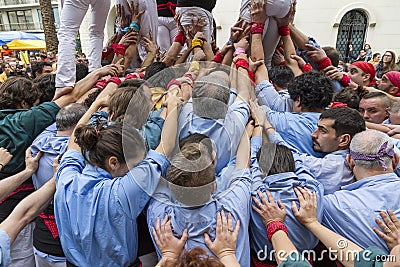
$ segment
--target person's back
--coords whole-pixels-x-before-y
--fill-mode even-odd
[[[284,146],[267,143],[258,151],[257,147],[261,146],[261,138],[252,137],[251,165],[252,175],[253,176],[252,195],[258,198],[257,191],[266,194],[267,189],[275,199],[279,199],[286,207],[286,216],[285,223],[290,230],[289,237],[299,251],[308,250],[313,249],[318,243],[318,239],[297,220],[292,212],[291,207],[293,201],[298,202],[294,189],[296,186],[305,187],[311,191],[316,192],[318,200],[318,219],[322,221],[323,210],[321,207],[324,190],[322,184],[315,179],[308,170],[303,167],[301,161],[295,161],[289,148]],[[255,210],[251,210],[250,232],[251,248],[253,252],[253,261],[268,263],[275,261],[270,252],[273,248],[272,244],[265,235],[266,229],[262,219]]]
[[[384,251],[389,252],[385,242],[374,233],[373,227],[379,228],[375,221],[381,211],[392,210],[397,217],[400,216],[399,205],[400,207],[400,196],[396,188],[400,188],[400,179],[392,170],[397,167],[399,156],[393,152],[393,145],[388,137],[384,134],[374,130],[367,130],[356,135],[353,139],[350,146],[350,155],[348,158],[348,162],[355,175],[357,181],[352,184],[348,185],[331,195],[324,196],[324,213],[323,224],[332,230],[349,239],[364,249],[372,245],[379,247]]]
[[[237,169],[231,174],[229,188],[224,192],[217,195],[212,194],[216,191],[214,154],[210,138],[199,143],[190,143],[182,147],[181,152],[175,155],[171,161],[171,166],[168,170],[167,175],[169,183],[167,188],[164,184],[159,187],[150,202],[147,212],[147,219],[149,227],[155,226],[157,217],[169,216],[174,235],[179,237],[187,227],[189,237],[185,245],[185,249],[200,247],[206,250],[208,254],[213,255],[204,242],[204,233],[208,234],[212,240],[216,236],[216,214],[222,210],[226,213],[231,213],[234,225],[238,219],[241,225],[236,248],[236,257],[242,266],[248,266],[250,261],[249,239],[248,232],[251,203],[250,193],[251,177],[249,169]]]

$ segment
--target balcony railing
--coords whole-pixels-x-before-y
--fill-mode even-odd
[[[39,4],[39,0],[0,0],[0,6],[4,8],[6,8],[6,6],[21,5],[26,5]]]

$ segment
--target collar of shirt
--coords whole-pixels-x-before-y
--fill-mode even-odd
[[[346,155],[349,154],[349,150],[347,149],[344,150],[338,150],[330,153],[330,154],[335,155],[340,155],[344,157],[348,156]],[[328,153],[327,155],[329,155]]]
[[[113,179],[113,178],[110,173],[109,173],[105,170],[99,167],[91,165],[92,164],[87,164],[83,170],[82,173],[83,175],[88,176],[95,177],[96,179],[94,180],[99,180],[105,178],[109,179]]]
[[[399,177],[394,173],[387,173],[389,174],[385,174],[377,175],[365,178],[348,185],[341,187],[342,190],[346,190],[350,191],[358,189],[363,187],[374,186],[379,184],[392,182],[399,181]]]

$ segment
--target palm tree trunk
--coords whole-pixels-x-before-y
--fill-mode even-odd
[[[58,42],[55,24],[55,22],[53,10],[51,2],[51,0],[39,0],[41,13],[42,17],[42,21],[46,42],[46,50],[48,51],[52,51],[56,53],[58,52]]]

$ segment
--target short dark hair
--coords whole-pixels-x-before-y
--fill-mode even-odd
[[[291,99],[295,101],[300,100],[301,107],[307,108],[311,110],[321,109],[325,109],[331,102],[333,96],[334,90],[333,85],[329,78],[322,73],[313,71],[311,72],[306,72],[301,75],[294,78],[293,82],[289,84],[288,89]]]
[[[376,92],[376,91],[374,92],[370,92],[366,94],[363,95],[361,99],[365,99],[378,98],[382,99],[384,105],[388,107],[392,106],[391,105],[391,101],[390,99],[385,93],[381,92]]]
[[[334,123],[332,127],[335,131],[337,137],[343,134],[349,134],[353,138],[355,134],[366,130],[365,120],[361,114],[356,110],[351,108],[345,107],[338,107],[336,108],[328,109],[321,113],[320,119],[333,119]]]
[[[147,67],[146,67],[144,79],[147,80],[154,75],[163,70],[167,68],[167,65],[163,62],[153,62]]]
[[[16,109],[24,100],[31,108],[35,102],[39,97],[40,95],[36,88],[32,86],[33,84],[31,80],[21,77],[10,77],[4,82],[0,85],[0,109]]]
[[[36,78],[36,72],[40,73],[40,75],[43,71],[44,66],[48,66],[52,67],[52,64],[48,62],[44,61],[35,61],[37,62],[33,62],[31,66],[32,72],[33,79],[34,78]]]
[[[351,108],[358,110],[359,109],[359,105],[361,98],[364,94],[369,93],[361,86],[359,86],[357,90],[355,90],[351,87],[347,87],[343,88],[334,95],[333,100],[335,102],[341,102],[347,104],[348,107]]]
[[[71,128],[76,126],[80,119],[85,113],[87,109],[84,105],[77,103],[72,103],[63,108],[57,113],[56,118],[56,126],[58,131],[63,131],[71,129]]]
[[[218,119],[225,118],[228,107],[228,103],[230,95],[230,91],[226,82],[218,77],[208,75],[196,80],[195,85],[192,91],[193,113],[200,117],[211,119]]]
[[[87,76],[89,72],[88,68],[85,64],[81,63],[77,63],[79,64],[76,64],[76,82],[77,82],[81,80]]]
[[[278,66],[273,66],[268,72],[268,73],[270,80],[278,86],[282,88],[287,88],[290,82],[292,82],[295,76],[291,68],[285,65],[280,65]]]
[[[295,164],[292,152],[287,147],[282,145],[278,145],[274,143],[265,143],[257,153],[257,159],[262,172],[267,176],[281,173],[290,172],[295,172]]]
[[[48,102],[52,100],[55,94],[55,90],[56,90],[55,84],[56,74],[44,74],[39,77],[34,79],[33,82],[33,86],[37,89],[40,94],[40,103]]]
[[[193,133],[195,134],[190,134],[190,135],[180,140],[179,141],[179,148],[182,149],[186,144],[195,143],[200,144],[198,143],[203,143],[209,154],[211,155],[213,151],[213,148],[211,139],[206,135],[198,133]]]

